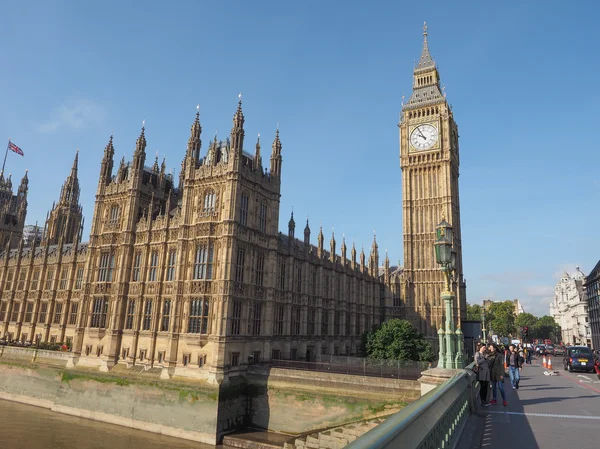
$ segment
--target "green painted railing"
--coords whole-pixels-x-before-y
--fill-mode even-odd
[[[390,417],[381,424],[348,445],[345,449],[385,449],[389,448],[420,449],[451,449],[458,440],[470,414],[474,412],[476,408],[478,391],[478,383],[470,365],[465,370],[461,370],[455,376]]]

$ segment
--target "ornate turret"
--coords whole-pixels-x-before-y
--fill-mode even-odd
[[[28,192],[28,182],[29,184],[28,175],[28,170],[26,170],[24,175],[19,186],[17,195],[19,198],[26,197]]]
[[[351,266],[353,270],[356,269],[356,258],[357,254],[354,241],[353,242],[351,252]]]
[[[376,240],[376,236],[374,233],[374,238],[371,249],[370,260],[369,266],[370,266],[371,275],[374,276],[378,276],[379,264],[378,246]]]
[[[365,257],[364,248],[365,247],[361,248],[360,259],[360,270],[363,271],[365,270]]]
[[[341,246],[341,251],[342,265],[346,265],[347,257],[347,249],[345,241],[345,237],[343,235],[343,238]]]
[[[195,168],[198,163],[201,149],[201,136],[202,128],[199,119],[199,106],[197,106],[197,111],[194,122],[191,127],[191,131],[186,153],[186,159],[192,160]]]
[[[281,153],[282,147],[279,136],[279,129],[277,129],[275,138],[272,145],[272,151],[270,163],[271,167],[270,166],[270,171],[272,175],[280,176],[281,174],[282,158]]]
[[[336,248],[336,243],[333,230],[332,231],[332,236],[330,242],[330,258],[331,262],[335,262],[336,258],[336,252],[335,254]]]
[[[113,135],[111,134],[109,141],[105,148],[103,158],[101,164],[101,169],[99,183],[102,184],[108,184],[111,182],[113,166],[114,151],[113,140]]]
[[[59,201],[53,205],[46,222],[47,231],[45,234],[45,244],[55,244],[62,243],[67,244],[76,242],[79,236],[79,230],[83,219],[82,208],[79,203],[80,189],[78,178],[78,152],[77,150],[70,173],[62,186]]]
[[[387,249],[386,252],[384,264],[384,280],[387,284],[389,282],[390,274],[390,261],[389,259]]]
[[[293,248],[294,244],[295,236],[295,223],[293,215],[293,211],[292,210],[290,219],[288,225],[288,235],[290,248]]]
[[[307,249],[310,245],[310,235],[311,231],[310,230],[308,218],[307,217],[306,224],[306,225],[304,229],[304,244]]]
[[[262,159],[260,149],[261,151],[260,142],[260,134],[258,134],[258,135],[255,152],[254,160],[255,166],[253,167],[257,170],[260,170],[262,173]]]
[[[145,150],[146,146],[145,129],[145,121],[141,129],[141,133],[136,142],[136,146],[135,150],[133,154],[132,168],[134,172],[141,172],[143,171],[146,155]]]
[[[322,226],[321,225],[320,230],[318,236],[318,243],[317,254],[319,258],[322,258],[323,256],[323,250],[324,238],[322,230]]]
[[[233,118],[233,126],[231,132],[231,148],[233,152],[233,157],[241,157],[243,149],[244,131],[243,127],[245,119],[242,110],[242,106],[241,93],[239,96],[238,106],[235,114]]]

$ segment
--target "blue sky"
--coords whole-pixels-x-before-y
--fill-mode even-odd
[[[298,221],[309,215],[315,240],[321,222],[328,239],[331,231],[369,249],[375,229],[381,251],[387,249],[393,263],[402,259],[401,179],[397,121],[403,95],[410,96],[413,63],[421,53],[423,20],[428,21],[430,50],[437,64],[459,127],[461,148],[460,196],[462,216],[464,262],[468,300],[521,298],[527,311],[546,314],[558,273],[578,265],[589,272],[600,256],[594,234],[600,213],[594,202],[600,185],[598,131],[598,3],[579,0],[576,9],[557,1],[535,2],[331,2],[209,1],[147,2],[32,2],[3,2],[0,11],[4,23],[0,51],[4,68],[0,72],[0,140],[10,137],[25,151],[25,158],[9,153],[6,171],[19,180],[27,167],[30,177],[28,223],[42,222],[68,172],[77,147],[80,151],[80,180],[88,233],[102,152],[114,128],[116,158],[130,158],[142,123],[145,118],[149,164],[157,151],[178,174],[197,103],[201,105],[204,151],[215,132],[224,139],[230,130],[238,92],[243,92],[247,149],[253,149],[257,133],[262,134],[263,150],[268,149],[279,122],[284,156],[280,227],[285,230],[292,206]]]

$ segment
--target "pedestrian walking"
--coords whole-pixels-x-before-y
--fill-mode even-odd
[[[522,370],[523,360],[517,351],[515,345],[509,345],[509,352],[506,361],[509,370],[509,374],[513,390],[519,389],[520,375],[520,371]]]
[[[481,404],[484,408],[490,406],[489,402],[487,401],[487,397],[489,393],[490,379],[491,381],[490,365],[486,355],[487,350],[485,345],[482,345],[479,351],[475,356],[475,360],[477,367],[477,378],[480,384],[480,396]]]
[[[498,350],[495,345],[491,344],[488,346],[489,354],[488,359],[490,362],[490,367],[492,387],[492,397],[491,404],[497,404],[497,389],[499,389],[502,397],[503,405],[508,406],[506,399],[506,395],[504,387],[504,379],[505,375],[504,362],[504,357]]]

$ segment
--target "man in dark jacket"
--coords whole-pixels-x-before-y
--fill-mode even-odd
[[[493,398],[490,404],[496,404],[497,402],[496,397],[497,389],[499,387],[504,406],[508,406],[504,386],[504,378],[505,374],[504,363],[504,358],[503,354],[499,352],[497,347],[493,344],[488,345],[489,353],[492,388],[492,394]]]
[[[520,374],[523,364],[523,358],[519,354],[514,345],[509,345],[509,352],[506,358],[506,364],[509,370],[509,374],[513,390],[517,389],[519,388]]]

